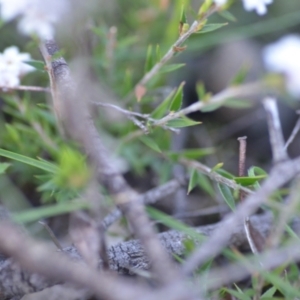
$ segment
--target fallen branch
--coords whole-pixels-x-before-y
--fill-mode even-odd
[[[30,292],[35,292],[64,281],[76,283],[90,288],[99,295],[104,293],[111,288],[111,284],[112,276],[108,273],[99,273],[83,264],[75,264],[66,259],[60,252],[56,253],[50,250],[43,244],[24,237],[13,228],[1,225],[0,228],[0,251],[5,252],[13,257],[15,261],[8,259],[0,262],[0,295],[7,297],[21,296]],[[124,242],[112,247],[108,250],[109,268],[116,271],[120,274],[130,274],[135,270],[149,270],[151,266],[150,260],[147,256],[141,243],[135,240]],[[170,255],[183,255],[185,252],[184,240],[191,237],[184,233],[173,230],[159,234],[159,239],[161,243]],[[251,217],[251,221],[254,227],[264,236],[268,234],[272,225],[272,215],[269,213]],[[124,297],[121,295],[114,295],[114,299],[125,299],[125,295],[127,296],[131,295],[135,299],[141,291],[141,287],[126,282],[126,289],[123,285],[123,281],[117,279],[113,288],[114,290],[120,288],[120,294],[124,293]],[[247,239],[242,224],[235,227],[229,238],[229,244],[237,247],[242,246],[248,247]],[[223,227],[223,222],[213,225],[201,226],[195,229],[196,232],[205,236],[210,236],[217,230]],[[77,261],[81,259],[75,247],[68,247],[63,250],[68,256]],[[132,289],[129,295],[125,291]],[[110,299],[108,295],[105,299]],[[6,238],[9,234],[10,239]],[[55,278],[54,282],[51,278]]]
[[[83,263],[76,263],[64,255],[60,252],[53,252],[46,243],[37,242],[21,233],[19,228],[7,222],[1,222],[0,231],[0,251],[5,254],[13,258],[17,263],[10,259],[0,262],[0,296],[5,299],[17,296],[21,297],[25,294],[41,290],[47,287],[64,281],[75,283],[80,287],[84,287],[89,289],[98,296],[103,299],[117,299],[121,300],[130,299],[139,299],[147,290],[146,288],[124,279],[125,278],[118,278],[112,274],[107,272],[99,272],[95,269]],[[114,293],[110,292],[114,289]]]

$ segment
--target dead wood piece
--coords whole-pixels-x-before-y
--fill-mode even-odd
[[[4,261],[0,261],[0,299],[15,297],[20,297],[26,294],[39,291],[64,281],[62,279],[55,281],[49,279],[36,273],[27,271],[11,259],[8,259]],[[141,269],[148,270],[151,265],[140,242],[136,240],[124,242],[111,247],[108,251],[109,264],[111,269],[116,271],[120,274],[131,274],[133,269]],[[180,256],[184,254],[185,249],[184,245],[184,241],[190,237],[183,233],[173,230],[159,234],[159,240],[170,255],[176,254]],[[251,218],[252,225],[265,237],[270,230],[272,225],[272,217],[270,213],[253,216]],[[247,239],[242,224],[236,227],[230,239],[231,245],[248,247]],[[214,231],[222,225],[222,223],[211,225],[195,228],[197,232],[206,236],[210,236]],[[74,260],[79,260],[81,259],[75,247],[67,247],[63,251]],[[1,242],[4,237],[0,235],[0,251],[1,249]]]
[[[21,300],[46,300],[44,299],[51,300],[86,300],[90,298],[92,296],[91,293],[84,289],[80,289],[72,287],[69,285],[55,285],[53,286],[45,289],[39,292],[37,292],[25,295]]]

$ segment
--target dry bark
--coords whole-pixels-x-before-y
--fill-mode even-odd
[[[11,259],[7,259],[0,261],[0,299],[15,297],[19,299],[26,294],[40,291],[46,288],[62,282],[58,280],[52,280],[33,272],[29,272]],[[140,242],[136,240],[132,240],[112,246],[108,251],[109,265],[111,270],[114,270],[120,274],[133,274],[135,270],[150,270],[151,264]],[[161,243],[170,255],[176,254],[182,256],[185,250],[184,242],[189,236],[181,232],[173,230],[159,234],[159,239]],[[270,231],[272,224],[272,217],[270,213],[262,215],[252,216],[251,221],[253,225],[264,237]],[[230,245],[248,247],[247,240],[244,229],[242,224],[236,228],[230,239]],[[210,236],[222,223],[204,226],[196,228],[197,232],[206,236]],[[67,255],[76,260],[81,260],[81,259],[75,247],[68,247],[63,250]],[[8,237],[0,236],[0,251],[1,249],[1,239]]]

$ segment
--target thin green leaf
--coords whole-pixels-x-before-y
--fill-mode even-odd
[[[16,130],[16,126],[13,126],[9,124],[5,124],[5,127],[9,135],[13,141],[19,144],[20,140],[20,135],[17,129]]]
[[[197,148],[195,149],[190,149],[184,150],[181,152],[183,157],[187,158],[188,159],[198,159],[205,156],[212,154],[216,151],[215,150],[214,148]]]
[[[174,112],[179,111],[182,105],[183,95],[183,87],[185,83],[186,82],[182,82],[179,86],[173,98],[170,106],[169,111]]]
[[[259,176],[247,177],[238,177],[232,178],[236,181],[235,182],[243,186],[249,186],[253,185],[258,181],[266,178],[266,175],[257,175]]]
[[[48,172],[55,173],[58,171],[58,167],[55,165],[47,162],[47,163],[28,157],[12,152],[5,150],[0,148],[0,156],[1,156],[30,165]]]
[[[235,16],[227,10],[223,10],[225,11],[220,11],[219,14],[221,16],[225,19],[232,22],[236,22],[237,20]]]
[[[193,121],[193,120],[188,118],[184,116],[181,117],[173,120],[168,121],[167,126],[175,128],[180,128],[192,126],[198,125],[202,123],[202,122]]]
[[[198,173],[194,168],[191,172],[189,181],[187,194],[189,194],[193,188],[197,185],[198,179]]]
[[[165,153],[172,159],[176,159],[177,161],[179,157],[182,157],[190,159],[198,159],[204,156],[209,155],[215,152],[215,149],[213,148],[201,148],[197,149],[189,149],[178,152],[170,152],[172,151]]]
[[[270,288],[264,293],[263,294],[261,297],[261,299],[264,299],[273,297],[275,293],[277,290],[277,288],[273,286],[273,287]]]
[[[245,82],[247,76],[249,72],[249,66],[245,65],[243,65],[231,81],[230,85],[239,85]]]
[[[157,167],[158,172],[157,173],[159,177],[159,183],[160,185],[167,182],[171,177],[172,175],[172,165],[167,161],[163,162],[161,162],[159,163],[159,167]]]
[[[161,150],[155,141],[151,138],[145,136],[141,136],[139,139],[147,146],[153,150],[160,153],[162,152]]]
[[[156,62],[159,62],[160,61],[162,56],[161,55],[160,47],[158,44],[156,47]]]
[[[31,66],[40,71],[43,71],[44,73],[45,69],[45,63],[43,61],[37,60],[28,60],[30,61],[25,61],[23,62]]]
[[[173,89],[167,97],[167,98],[163,100],[161,104],[152,112],[151,117],[155,119],[159,119],[163,117],[166,113],[169,107],[169,106],[174,94],[175,94],[175,89]]]
[[[217,169],[216,172],[217,173],[224,177],[229,179],[233,179],[235,176],[223,169]]]
[[[224,102],[223,106],[226,107],[240,109],[252,107],[254,105],[251,102],[244,99],[235,99],[231,98],[233,99],[228,99]]]
[[[126,37],[120,40],[118,40],[118,48],[123,49],[121,48],[126,49],[127,49],[132,45],[138,42],[138,37],[136,36],[128,36],[130,37]],[[107,33],[104,34],[107,35]]]
[[[255,176],[259,175],[263,175],[268,176],[267,172],[261,168],[256,166],[252,166],[248,171],[248,175],[252,177]]]
[[[211,154],[215,152],[215,149],[213,148],[199,148],[195,149],[189,149],[178,152],[172,152],[170,151],[165,153],[171,160],[176,161],[181,157],[194,160]]]
[[[183,4],[181,9],[180,22],[180,23],[185,24],[183,23],[187,23],[186,15],[185,10],[185,5]]]
[[[65,49],[61,49],[59,50],[55,53],[53,54],[51,58],[52,62],[60,58],[64,57],[66,53]]]
[[[126,94],[130,91],[131,91],[133,87],[132,78],[132,74],[130,69],[127,69],[125,72],[124,76],[124,80],[123,87],[124,94]]]
[[[159,72],[160,73],[168,73],[179,69],[185,66],[185,64],[169,64],[171,65],[166,65],[161,68]]]
[[[37,191],[41,192],[48,191],[54,192],[55,191],[59,188],[58,187],[53,180],[50,180],[45,182],[37,188]]]
[[[107,32],[106,28],[105,28],[101,26],[97,27],[93,27],[91,28],[92,32],[99,36],[99,37],[103,38],[107,38]]]
[[[4,174],[5,173],[7,169],[11,164],[7,163],[0,163],[0,174]]]
[[[245,295],[246,296],[250,297],[251,294],[253,297],[254,293],[254,290],[252,289],[246,289],[242,291],[236,283],[234,283],[234,285],[238,291],[240,293]],[[251,300],[251,298],[249,299]]]
[[[211,172],[214,172],[223,167],[224,163],[222,162],[221,162],[217,164],[211,169]]]
[[[152,219],[156,220],[168,227],[182,232],[186,234],[194,240],[199,242],[204,241],[205,237],[204,236],[200,234],[195,230],[183,223],[164,213],[152,207],[147,207],[147,211],[149,215]]]
[[[251,167],[248,171],[248,176],[250,177],[261,176],[265,176],[267,177],[268,175],[264,170],[258,167],[255,166]],[[260,184],[259,182],[255,182],[257,183],[253,183],[255,184],[253,185],[255,189],[259,189],[260,188]]]
[[[152,50],[152,45],[149,45],[147,50],[146,59],[145,68],[145,72],[147,72],[151,70],[154,64]]]
[[[204,13],[206,13],[209,9],[212,6],[213,2],[212,0],[204,0],[204,1],[200,7],[198,13],[198,17],[202,17]]]
[[[300,240],[300,238],[299,237],[291,227],[287,224],[286,223],[285,228],[286,232],[290,235],[290,237],[297,239],[299,242]]]
[[[203,26],[201,30],[196,32],[196,33],[201,34],[214,31],[219,29],[229,24],[227,23],[222,23],[218,24],[207,24]]]
[[[208,101],[208,104],[204,107],[201,109],[199,109],[203,112],[211,112],[220,108],[223,104],[224,103],[211,104],[210,105]]]
[[[279,275],[277,275],[269,271],[261,271],[260,274],[267,280],[275,286],[286,298],[287,299],[292,299],[295,297],[300,297],[300,290],[297,288],[293,286]]]
[[[251,298],[247,295],[244,294],[241,290],[237,291],[232,289],[224,288],[225,291],[238,299],[243,300],[251,300]]]
[[[196,90],[198,97],[199,100],[201,100],[205,98],[206,92],[204,84],[202,81],[198,81],[200,82],[197,82],[196,86]]]
[[[213,197],[215,196],[215,192],[213,187],[210,181],[207,176],[199,172],[198,173],[198,186],[208,194],[209,196]]]
[[[41,109],[35,109],[35,113],[43,119],[41,120],[45,120],[44,121],[53,125],[57,124],[56,123],[54,115],[48,111]]]
[[[15,222],[22,223],[34,222],[39,220],[43,218],[47,218],[79,210],[83,209],[87,209],[89,208],[87,202],[65,202],[67,203],[62,203],[54,205],[49,206],[45,206],[27,210],[18,213],[14,213],[12,214],[12,218]]]
[[[230,208],[230,209],[234,211],[235,209],[235,201],[231,191],[229,187],[223,184],[218,184],[218,187],[221,194],[223,198],[227,204]]]

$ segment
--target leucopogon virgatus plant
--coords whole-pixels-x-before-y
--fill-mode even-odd
[[[171,299],[299,299],[299,219],[299,192],[300,154],[289,157],[289,145],[297,143],[300,121],[288,132],[290,137],[286,143],[281,126],[281,98],[294,105],[300,97],[300,35],[288,29],[300,26],[299,16],[293,11],[287,16],[273,16],[273,11],[284,11],[278,0],[187,0],[181,1],[159,0],[152,1],[120,0],[0,0],[1,31],[0,42],[0,299],[19,299],[33,292],[40,300],[52,297],[59,299]],[[256,160],[247,147],[245,134],[225,148],[223,142],[229,131],[242,130],[245,123],[256,125],[261,110],[266,121],[265,139],[271,147],[270,155],[256,140],[256,152],[267,152],[267,163]],[[226,88],[213,92],[214,82],[205,82],[205,76],[212,74],[212,80],[225,69],[234,69],[230,63],[240,60],[240,52],[226,51],[225,62],[221,60],[223,46],[240,40],[245,39],[241,53],[250,58],[252,44],[257,54],[252,61],[240,65],[235,77],[227,76]],[[222,117],[237,110],[233,123],[206,126],[220,109]],[[177,81],[171,75],[186,71],[194,78]],[[40,240],[41,236],[53,241],[59,252]],[[193,104],[187,101],[188,94],[195,94],[197,99]],[[260,65],[256,76],[248,76],[255,65]],[[259,35],[264,37],[259,42],[248,39]],[[202,72],[203,80],[196,79],[196,72]],[[247,169],[248,160],[256,163]],[[194,58],[193,46],[200,58]],[[212,138],[218,130],[220,139]],[[250,110],[251,117],[243,115]],[[282,37],[277,32],[286,32]]]

